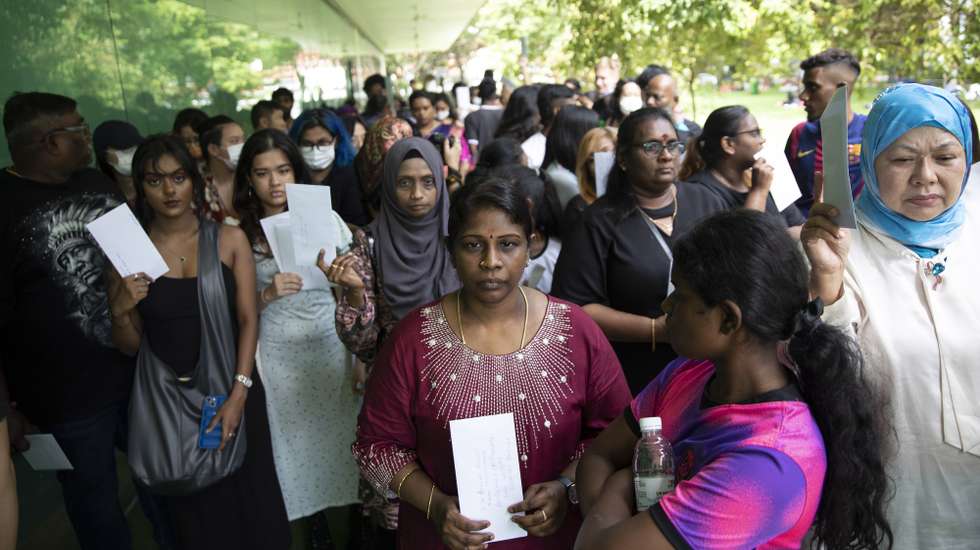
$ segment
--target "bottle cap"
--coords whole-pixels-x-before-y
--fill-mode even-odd
[[[660,417],[644,417],[639,420],[639,424],[641,432],[643,432],[662,429],[662,422]]]

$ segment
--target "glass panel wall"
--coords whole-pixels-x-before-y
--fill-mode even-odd
[[[200,107],[210,114],[227,114],[250,129],[248,111],[257,100],[269,98],[273,89],[283,85],[295,92],[297,100],[294,116],[305,106],[316,104],[340,105],[352,89],[360,93],[360,74],[355,74],[353,84],[348,81],[348,66],[365,75],[378,69],[378,58],[365,54],[357,32],[319,0],[290,0],[279,2],[211,0],[183,2],[176,0],[35,0],[0,3],[0,104],[17,91],[47,91],[66,95],[78,100],[79,110],[93,128],[104,120],[117,119],[131,121],[144,135],[171,130],[174,114],[184,107]],[[6,142],[0,134],[0,167],[10,163]]]

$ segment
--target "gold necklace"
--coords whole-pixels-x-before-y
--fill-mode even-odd
[[[528,300],[522,286],[518,286],[519,289],[523,298],[524,304],[524,320],[520,344],[516,351],[520,351],[524,347],[525,343],[529,313],[529,309]],[[461,289],[457,291],[457,302],[456,309],[459,332],[463,345],[466,345],[466,341],[464,333],[461,312]]]

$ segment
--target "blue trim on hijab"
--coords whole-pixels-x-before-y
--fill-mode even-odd
[[[349,134],[340,118],[327,108],[305,110],[293,123],[289,132],[290,138],[299,146],[301,133],[315,121],[326,128],[335,138],[335,155],[334,166],[345,167],[352,165],[356,153]]]
[[[940,88],[918,84],[900,84],[883,91],[876,100],[865,124],[862,143],[861,164],[865,185],[856,205],[858,217],[866,224],[887,234],[924,258],[930,258],[955,240],[966,217],[965,206],[962,200],[972,164],[972,135],[969,113],[956,97]],[[890,209],[882,201],[874,165],[877,157],[894,142],[908,131],[923,126],[937,127],[947,131],[957,138],[964,148],[966,156],[966,169],[960,194],[953,206],[932,220],[924,221],[913,220]]]

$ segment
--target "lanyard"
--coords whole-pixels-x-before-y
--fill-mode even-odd
[[[673,256],[670,248],[664,236],[649,216],[644,215],[643,218],[648,228],[663,250],[669,261],[668,280],[666,292],[668,297],[674,290],[674,286],[672,282],[670,274],[672,273],[673,261]]]

